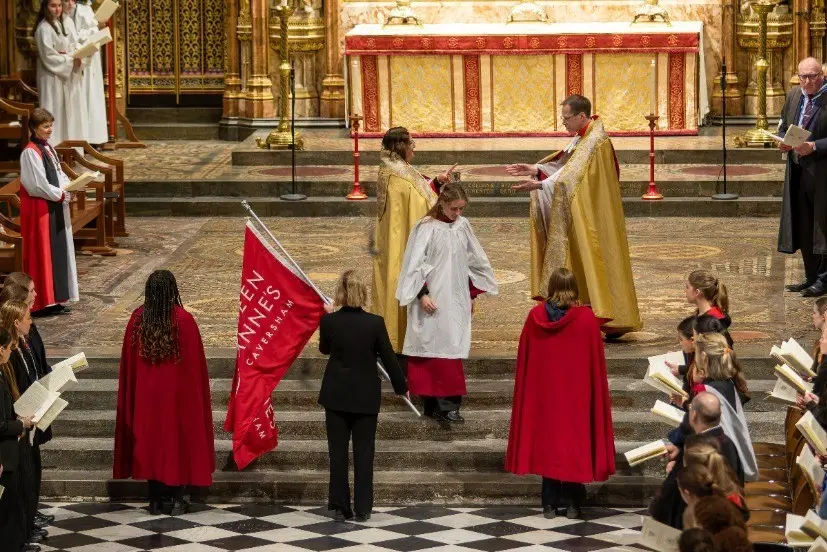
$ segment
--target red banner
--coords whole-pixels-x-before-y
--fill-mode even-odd
[[[237,341],[237,354],[235,371],[224,429],[233,433],[233,454],[236,465],[242,469],[259,456],[275,448],[278,441],[278,431],[272,401],[272,393],[317,328],[324,312],[323,301],[310,285],[290,268],[289,262],[281,258],[249,222],[245,234]]]

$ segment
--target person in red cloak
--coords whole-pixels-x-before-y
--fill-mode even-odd
[[[161,514],[164,497],[171,494],[173,499],[172,515],[184,514],[189,508],[183,497],[186,485],[210,487],[215,466],[212,412],[206,359],[199,329],[193,317],[183,308],[174,275],[165,269],[151,273],[146,283],[144,305],[133,312],[125,333],[121,357],[115,437],[114,479],[148,479],[151,515]]]
[[[558,508],[567,506],[566,516],[571,519],[579,518],[585,492],[585,483],[607,480],[615,471],[615,447],[604,349],[599,320],[588,306],[579,306],[577,281],[569,270],[561,268],[553,272],[549,280],[548,299],[531,310],[524,325],[519,344],[511,422],[506,457],[506,470],[518,475],[533,474],[542,476],[542,504],[546,518],[555,518]]]

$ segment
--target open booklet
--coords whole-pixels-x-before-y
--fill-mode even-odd
[[[795,390],[797,394],[804,395],[808,392],[811,392],[813,388],[812,384],[805,381],[798,373],[788,366],[784,364],[780,365],[776,365],[774,369],[775,375],[782,381]]]
[[[75,373],[70,364],[63,364],[62,366],[54,367],[50,373],[39,379],[40,384],[50,391],[60,393],[74,389],[78,384]]]
[[[827,520],[822,520],[814,510],[809,510],[804,517],[804,520],[801,526],[801,531],[805,533],[813,539],[820,538],[824,539],[827,538]]]
[[[791,546],[811,546],[814,542],[814,538],[804,531],[802,527],[805,521],[805,517],[792,514],[786,514],[785,533],[787,544]]]
[[[664,440],[658,440],[639,447],[625,453],[626,459],[630,467],[632,467],[652,459],[658,458],[667,452],[666,443]]]
[[[771,356],[780,362],[785,364],[803,376],[811,377],[815,377],[816,375],[812,368],[814,361],[808,352],[794,339],[790,339],[782,343],[780,347],[774,345],[770,352]]]
[[[650,364],[643,381],[647,384],[656,389],[670,395],[681,395],[684,399],[688,399],[688,395],[684,389],[681,380],[674,376],[667,368],[652,364]]]
[[[815,541],[812,546],[808,550],[808,552],[827,552],[827,542],[824,538],[818,537]]]
[[[20,396],[14,404],[14,409],[16,414],[21,417],[33,417],[33,421],[36,423],[41,419],[52,406],[59,397],[59,393],[50,391],[39,382],[36,381]]]
[[[812,134],[808,131],[796,125],[790,125],[783,137],[773,134],[765,130],[764,133],[775,141],[794,148],[806,142]]]
[[[64,191],[77,192],[85,190],[88,183],[94,181],[101,176],[101,173],[96,171],[94,172],[87,171],[69,183],[64,189]]]
[[[668,526],[649,517],[644,517],[638,542],[645,547],[662,552],[677,552],[679,549],[679,540],[681,535],[681,531],[672,527]]]
[[[808,411],[795,425],[799,430],[816,453],[822,455],[827,455],[827,434],[813,416],[812,412]]]
[[[76,374],[88,368],[89,366],[85,353],[81,352],[70,357],[53,365],[51,370],[56,371],[68,366]]]
[[[814,454],[809,446],[804,446],[796,460],[796,464],[801,467],[805,477],[813,490],[818,493],[824,480],[825,475],[825,471],[818,459]]]
[[[780,379],[777,379],[773,390],[765,398],[766,401],[782,404],[788,406],[797,406],[797,399],[799,395],[796,389],[792,387]]]
[[[95,12],[94,15],[95,20],[100,23],[104,23],[107,22],[120,6],[119,3],[112,0],[103,0],[103,1]]]
[[[111,33],[108,27],[104,27],[106,28],[99,30],[90,36],[84,44],[72,53],[72,57],[75,59],[82,59],[90,56],[99,51],[103,46],[112,41]]]
[[[666,422],[673,427],[677,427],[682,423],[685,413],[684,411],[672,405],[659,400],[657,400],[650,412],[661,418],[661,420]]]

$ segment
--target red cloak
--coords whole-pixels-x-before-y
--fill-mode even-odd
[[[519,475],[531,473],[567,482],[585,483],[605,480],[615,473],[615,449],[605,357],[599,321],[589,307],[572,307],[558,322],[551,322],[543,302],[531,310],[524,325],[519,344],[511,422],[506,458],[506,470]]]
[[[143,306],[134,311],[126,330],[121,356],[115,438],[115,455],[113,473],[115,479],[157,480],[171,486],[185,485],[211,486],[215,463],[212,414],[207,364],[199,329],[192,315],[177,305],[173,310],[174,323],[177,327],[181,361],[177,363],[167,361],[154,366],[140,356],[138,344],[133,338],[134,327]]]

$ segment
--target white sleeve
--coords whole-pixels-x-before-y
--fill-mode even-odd
[[[462,229],[465,233],[467,238],[467,252],[468,258],[469,276],[474,286],[478,289],[494,295],[498,294],[498,287],[492,267],[488,258],[481,245],[476,237],[470,224],[464,217],[460,222],[463,224]]]
[[[80,48],[82,42],[79,36],[78,31],[73,22],[69,17],[64,20],[64,25],[69,38],[69,51],[74,52]],[[90,66],[92,56],[87,56],[81,59],[81,67],[86,68]]]
[[[35,33],[35,37],[38,49],[38,55],[41,62],[46,70],[54,74],[63,80],[68,80],[71,75],[73,68],[73,59],[68,53],[64,54],[59,53],[54,47],[53,40],[54,40],[53,31],[47,22],[43,21],[38,27]]]
[[[409,236],[398,281],[396,297],[402,307],[412,303],[417,297],[434,267],[426,262],[427,252],[434,225],[420,220],[414,227]]]
[[[98,22],[94,18],[94,13],[91,8],[91,7],[77,3],[76,8],[77,21],[75,25],[79,42],[81,43],[85,43],[87,39],[98,31]]]
[[[45,199],[50,201],[59,202],[63,196],[63,191],[53,186],[48,182],[41,157],[32,149],[26,148],[21,155],[21,169],[20,176],[22,185],[30,196]]]

